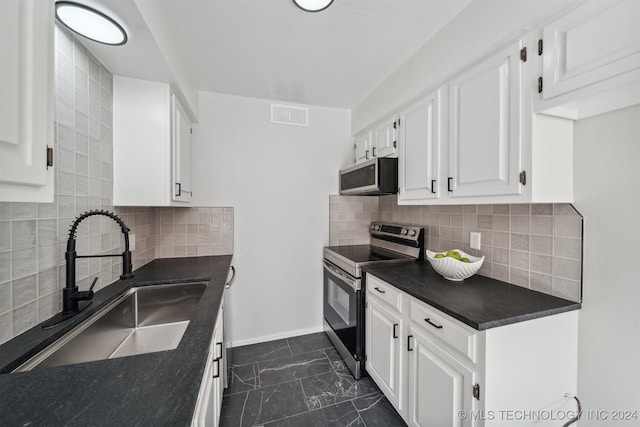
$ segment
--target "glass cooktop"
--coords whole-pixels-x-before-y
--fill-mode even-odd
[[[355,263],[363,263],[367,262],[406,258],[406,256],[399,254],[394,254],[381,250],[370,245],[348,245],[344,246],[331,246],[326,248],[346,258]]]

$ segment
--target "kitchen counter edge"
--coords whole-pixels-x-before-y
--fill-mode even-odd
[[[461,282],[451,282],[436,273],[427,261],[415,261],[417,262],[364,266],[363,271],[367,274],[371,274],[404,292],[479,331],[561,313],[581,309],[581,303],[572,301],[479,275],[475,275]]]

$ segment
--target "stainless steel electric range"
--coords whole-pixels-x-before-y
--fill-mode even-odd
[[[366,282],[362,274],[362,266],[374,263],[387,263],[408,262],[423,258],[424,248],[424,231],[423,227],[375,222],[370,225],[371,244],[367,245],[326,246],[323,251],[324,275],[324,294],[323,299],[324,329],[357,380],[364,372],[365,308],[364,303]]]

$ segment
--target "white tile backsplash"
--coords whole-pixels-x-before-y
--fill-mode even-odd
[[[581,298],[582,229],[583,219],[570,204],[520,204],[417,206],[398,206],[396,196],[360,197],[331,196],[329,201],[330,217],[330,245],[339,245],[369,243],[368,226],[372,220],[382,220],[391,222],[424,225],[427,237],[426,245],[430,250],[441,251],[457,248],[478,256],[486,256],[479,274],[514,284],[577,301]],[[469,248],[469,234],[472,230],[481,232],[482,249],[478,251]],[[372,211],[367,215],[357,216],[365,205]]]

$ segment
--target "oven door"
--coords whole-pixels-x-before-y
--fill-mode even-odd
[[[323,307],[326,331],[328,335],[356,378],[360,378],[360,363],[364,346],[364,310],[362,296],[360,288],[360,279],[355,278],[329,262],[325,260],[324,265]]]

